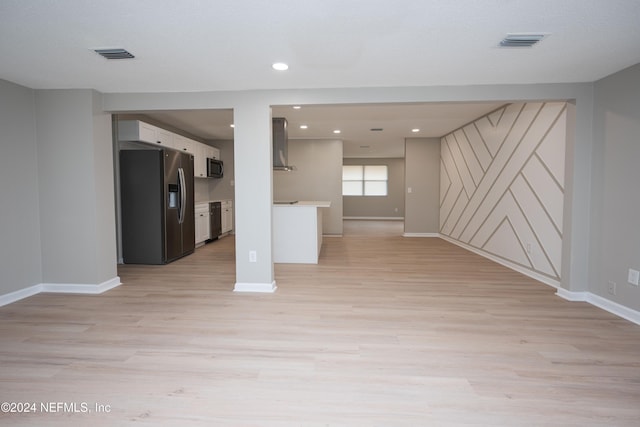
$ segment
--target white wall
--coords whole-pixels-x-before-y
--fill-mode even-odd
[[[487,255],[491,255],[532,273],[543,281],[560,287],[562,259],[565,158],[567,131],[567,104],[563,102],[543,103],[514,103],[500,109],[442,138],[441,145],[441,188],[440,233]]]
[[[594,136],[596,148],[593,165],[594,171],[593,201],[591,212],[591,267],[589,285],[589,292],[640,312],[640,288],[627,282],[629,268],[640,270],[640,65],[636,65],[599,81],[595,85],[595,105]],[[612,295],[607,290],[608,281],[616,282],[616,294]]]
[[[41,267],[39,206],[38,193],[38,166],[35,116],[34,91],[0,79],[0,194],[2,198],[0,228],[0,296],[36,285],[42,282]]]
[[[304,200],[331,201],[331,208],[323,208],[323,234],[341,235],[343,229],[342,222],[343,210],[342,187],[342,162],[343,148],[341,140],[289,140],[288,147],[288,163],[297,167],[295,171],[273,171],[274,200]]]

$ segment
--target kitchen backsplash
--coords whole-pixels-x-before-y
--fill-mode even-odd
[[[196,178],[194,180],[195,183],[194,188],[194,198],[195,202],[202,201],[207,201],[210,199],[209,188],[209,183],[210,179]]]

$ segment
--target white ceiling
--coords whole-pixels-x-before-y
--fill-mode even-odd
[[[640,0],[619,0],[384,0],[180,0],[0,0],[0,78],[33,88],[92,88],[104,93],[135,92],[216,91],[264,89],[418,86],[591,82],[640,62]],[[354,145],[374,145],[378,139],[395,141],[416,126],[424,130],[420,136],[441,136],[499,105],[440,105],[343,107],[308,106],[297,112],[274,108],[274,115],[283,114],[290,120],[290,137],[330,137],[325,131],[338,127],[343,129],[342,137]],[[208,112],[190,116],[165,114],[165,119],[185,122],[196,127],[194,135],[213,139],[228,138],[228,112]],[[507,49],[496,47],[506,33],[543,33],[549,36],[533,48]],[[135,55],[135,59],[107,61],[92,51],[96,48],[123,47]],[[270,65],[277,61],[288,62],[290,70],[276,73]],[[296,125],[307,120],[310,128],[302,135]],[[381,127],[386,130],[374,136],[369,128]],[[356,136],[356,127],[368,137]]]

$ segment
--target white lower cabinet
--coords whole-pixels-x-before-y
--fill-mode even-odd
[[[233,225],[233,218],[232,201],[228,200],[226,201],[222,201],[221,206],[222,213],[221,214],[221,231],[223,234],[232,231]]]
[[[210,238],[210,220],[209,203],[204,203],[200,204],[195,204],[195,241],[196,245],[203,243]]]
[[[195,244],[199,246],[212,238],[211,233],[211,216],[209,203],[197,203],[195,206]],[[232,231],[233,225],[233,218],[232,201],[228,200],[221,201],[221,237]]]

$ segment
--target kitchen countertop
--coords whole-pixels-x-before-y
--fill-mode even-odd
[[[195,200],[194,205],[199,205],[208,204],[214,202],[222,202],[231,201],[231,199],[214,199],[216,200],[212,200],[196,201]]]
[[[288,201],[274,201],[274,207],[330,207],[331,203],[330,201],[298,201],[295,203],[291,203]]]

